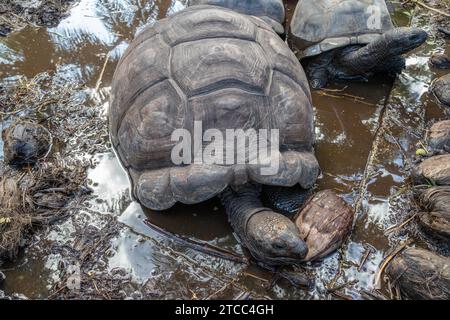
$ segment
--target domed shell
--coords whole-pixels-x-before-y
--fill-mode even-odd
[[[250,15],[256,16],[262,19],[272,26],[275,31],[280,34],[284,32],[283,24],[285,20],[285,12],[284,5],[282,0],[248,0],[244,1],[240,0],[190,0],[188,5],[213,5],[227,8],[240,13]]]
[[[290,32],[295,45],[301,52],[301,57],[313,56],[334,49],[353,44],[366,44],[376,39],[381,34],[393,28],[392,22],[385,1],[383,0],[299,0],[291,22]]]
[[[220,193],[229,185],[236,186],[249,181],[273,185],[292,186],[298,183],[305,188],[312,187],[318,175],[319,168],[312,149],[314,139],[313,112],[308,84],[301,65],[289,48],[262,20],[214,6],[193,6],[147,27],[137,35],[120,60],[113,77],[109,118],[111,140],[118,156],[131,178],[134,196],[146,207],[156,210],[168,209],[177,202],[189,204],[202,202]],[[269,156],[279,156],[279,171],[270,175],[259,170],[268,165],[260,162],[240,164],[218,163],[211,164],[192,162],[175,165],[171,157],[173,149],[180,141],[172,141],[172,135],[175,129],[185,129],[193,135],[195,131],[195,121],[202,121],[201,134],[210,129],[216,129],[225,136],[227,129],[279,129],[280,148]],[[204,142],[202,152],[207,147]],[[237,157],[235,148],[233,156]]]

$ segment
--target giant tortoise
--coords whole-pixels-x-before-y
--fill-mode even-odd
[[[427,32],[417,28],[402,27],[394,28],[384,0],[299,0],[291,22],[290,32],[294,45],[300,52],[300,57],[305,68],[312,87],[317,89],[326,86],[329,79],[358,80],[364,80],[376,73],[395,75],[401,72],[405,65],[405,60],[401,55],[421,45],[427,39]]]
[[[274,265],[297,263],[307,255],[307,247],[294,223],[285,216],[263,206],[260,195],[262,185],[286,187],[298,186],[306,190],[313,186],[319,174],[319,166],[313,152],[314,135],[313,114],[310,91],[302,66],[288,47],[264,20],[217,6],[197,5],[188,8],[143,29],[126,50],[118,65],[113,78],[109,118],[111,140],[119,158],[129,174],[134,198],[147,208],[160,211],[170,208],[176,203],[195,204],[219,195],[226,209],[230,223],[237,237],[256,259]],[[223,162],[207,163],[201,161],[174,163],[171,153],[180,141],[173,141],[172,136],[177,129],[184,129],[195,136],[195,125],[201,122],[200,137],[213,129],[225,135],[228,129],[241,129],[245,132],[271,130],[271,134],[279,130],[278,144],[269,142],[271,148],[270,155],[261,161],[232,164]],[[270,174],[261,170],[273,161],[279,160],[278,170]],[[238,147],[230,151],[226,150],[220,159],[237,157]],[[191,154],[204,154],[209,144],[204,143]],[[247,144],[245,150],[250,151]]]
[[[256,16],[260,18],[270,25],[273,29],[275,31],[280,34],[284,32],[285,10],[282,0],[248,0],[244,1],[238,0],[190,0],[188,5],[214,5],[228,8],[240,13]]]

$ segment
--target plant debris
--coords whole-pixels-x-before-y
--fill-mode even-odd
[[[78,199],[87,194],[85,167],[77,161],[70,163],[56,161],[52,163],[42,163],[35,167],[28,169],[24,172],[9,168],[4,171],[0,180],[0,222],[0,258],[13,259],[17,254],[19,249],[26,239],[27,234],[33,226],[47,225],[65,216],[76,204],[69,205],[71,200]]]
[[[61,19],[65,17],[68,10],[75,0],[3,0],[0,4],[0,36],[6,36],[13,31],[16,31],[21,29],[28,25],[35,26],[40,26],[55,27]]]
[[[0,260],[13,260],[21,247],[27,244],[30,232],[36,227],[48,225],[68,215],[73,214],[90,192],[87,186],[87,170],[92,164],[85,155],[107,151],[106,117],[102,116],[100,109],[89,105],[88,95],[81,85],[60,80],[57,75],[42,73],[31,79],[22,78],[11,87],[0,87],[0,105],[2,125],[6,131],[18,123],[38,123],[52,138],[54,147],[45,156],[38,159],[36,163],[19,168],[3,165],[0,169],[1,173],[0,184]]]

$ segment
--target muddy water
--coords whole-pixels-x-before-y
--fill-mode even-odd
[[[215,199],[195,206],[177,206],[163,214],[144,210],[129,198],[128,182],[113,153],[93,155],[95,166],[89,174],[96,198],[91,204],[89,213],[81,211],[79,219],[87,217],[92,225],[102,227],[101,217],[108,214],[117,217],[123,228],[112,241],[112,250],[104,258],[108,269],[124,268],[131,274],[136,284],[142,284],[150,279],[162,298],[232,298],[243,291],[253,291],[257,297],[284,298],[337,298],[326,292],[325,285],[331,282],[338,284],[353,282],[341,292],[349,298],[361,298],[361,289],[371,290],[378,266],[388,251],[395,245],[399,238],[387,237],[385,230],[400,221],[407,213],[407,203],[400,198],[390,197],[407,183],[407,166],[428,121],[445,117],[441,109],[427,90],[432,80],[440,74],[428,67],[427,60],[432,51],[442,51],[446,44],[433,39],[408,57],[408,69],[394,83],[380,78],[369,83],[335,84],[332,91],[313,92],[313,100],[316,114],[317,154],[323,172],[316,189],[333,188],[357,209],[357,217],[352,237],[344,247],[321,263],[305,267],[305,271],[313,274],[317,280],[314,290],[308,292],[293,288],[282,281],[269,291],[264,288],[272,274],[255,266],[248,267],[202,254],[167,240],[148,228],[143,220],[148,219],[163,228],[188,237],[199,239],[230,250],[241,251],[232,234],[223,209]],[[113,0],[83,0],[70,11],[69,16],[54,28],[26,29],[0,40],[0,81],[13,82],[21,75],[32,77],[41,72],[52,70],[65,77],[83,82],[92,88],[96,86],[106,58],[108,59],[100,87],[98,103],[106,104],[113,72],[120,56],[137,31],[144,25],[184,8],[184,1]],[[3,289],[7,292],[19,292],[33,298],[44,298],[48,296],[50,286],[58,280],[58,255],[45,253],[32,244],[15,263],[2,266],[7,277]],[[49,233],[41,230],[36,237],[36,243],[64,242],[76,233],[71,220],[60,224]],[[428,24],[429,14],[421,11],[405,13],[404,9],[395,9],[392,14],[397,25]],[[369,249],[373,250],[361,268],[359,264]],[[292,13],[295,1],[289,1],[288,14]],[[231,280],[234,285],[226,286]]]

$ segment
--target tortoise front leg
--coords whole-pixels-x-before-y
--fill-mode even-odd
[[[394,57],[389,59],[380,65],[375,67],[372,71],[376,74],[379,73],[386,74],[390,76],[394,77],[398,74],[400,74],[405,67],[405,58],[402,56],[396,56]]]

